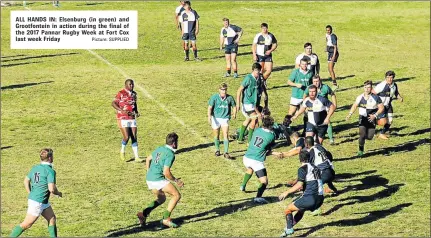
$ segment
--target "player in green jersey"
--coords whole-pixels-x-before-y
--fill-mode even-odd
[[[228,87],[226,83],[222,83],[219,87],[219,93],[212,95],[208,103],[208,123],[212,126],[216,150],[215,155],[220,157],[220,143],[219,139],[220,135],[220,127],[223,131],[224,145],[224,157],[228,159],[232,159],[231,158],[228,152],[229,144],[229,140],[228,136],[229,130],[229,121],[232,115],[235,120],[236,116],[236,104],[234,99],[231,95],[227,94],[227,89]]]
[[[264,164],[267,155],[272,155],[271,149],[275,144],[275,135],[273,129],[274,119],[270,116],[265,116],[262,120],[263,126],[255,130],[247,150],[243,158],[243,163],[247,170],[243,177],[243,181],[240,187],[240,191],[245,191],[246,185],[249,180],[252,176],[254,171],[259,180],[260,184],[258,189],[257,194],[253,201],[257,203],[268,203],[262,196],[265,190],[268,183],[267,172]]]
[[[40,151],[40,157],[41,163],[32,167],[30,171],[24,179],[24,186],[29,195],[28,198],[28,207],[27,214],[23,222],[12,230],[10,237],[17,237],[22,234],[25,230],[30,228],[36,221],[41,214],[48,222],[48,230],[50,237],[57,237],[56,217],[52,208],[48,201],[51,193],[52,194],[62,197],[62,193],[56,188],[56,173],[51,166],[54,158],[52,149],[48,148],[45,148]]]
[[[146,181],[148,187],[156,197],[156,200],[152,201],[143,211],[137,214],[141,226],[145,226],[147,218],[151,212],[153,210],[166,201],[166,193],[170,194],[172,198],[169,202],[167,209],[163,214],[163,219],[160,221],[162,225],[173,228],[177,228],[179,226],[171,221],[170,217],[173,210],[180,199],[181,195],[175,186],[169,181],[174,181],[179,187],[183,187],[184,183],[179,179],[175,178],[172,174],[170,169],[175,161],[175,152],[178,147],[178,135],[175,133],[169,133],[166,138],[166,145],[158,147],[146,160],[146,166],[147,170]]]

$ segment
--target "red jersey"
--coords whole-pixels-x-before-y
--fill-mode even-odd
[[[122,90],[118,92],[114,100],[114,101],[118,103],[119,107],[123,110],[129,112],[134,112],[138,109],[135,108],[137,96],[135,91],[129,91],[125,89],[122,89]],[[132,113],[132,115],[124,114],[119,111],[117,111],[117,119],[129,120],[130,119],[135,119],[135,117]]]

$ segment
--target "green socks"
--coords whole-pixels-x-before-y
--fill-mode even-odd
[[[150,214],[152,210],[153,210],[161,204],[156,200],[154,201],[152,201],[143,211],[143,215],[146,217]]]
[[[228,153],[229,149],[229,140],[224,140],[224,153]]]
[[[48,229],[50,237],[57,237],[57,229],[56,225],[50,226],[52,225],[48,226]]]
[[[328,135],[328,137],[331,141],[333,138],[333,133],[332,124],[330,123],[329,122],[327,131]]]
[[[238,141],[243,141],[244,139],[244,134],[246,130],[247,127],[243,125],[242,125],[240,129],[239,138],[238,136]]]
[[[170,217],[171,213],[171,211],[170,213],[167,209],[163,214],[163,219],[166,219]]]
[[[254,129],[249,128],[248,133],[248,142],[250,142],[251,141],[254,130]]]
[[[244,176],[243,181],[241,185],[241,186],[245,187],[247,183],[250,179],[252,176],[252,174],[245,173]]]
[[[10,235],[10,237],[17,237],[21,235],[24,230],[19,226],[21,225],[17,225],[12,231]]]
[[[215,137],[214,140],[216,151],[220,151],[220,143],[219,139]]]

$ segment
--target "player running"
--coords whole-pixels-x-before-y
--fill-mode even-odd
[[[263,80],[264,78],[265,82],[271,74],[273,68],[273,64],[272,53],[277,47],[277,40],[273,34],[268,31],[268,23],[261,23],[261,32],[257,34],[254,38],[252,46],[253,58],[254,61],[259,63],[262,67]]]
[[[215,155],[220,157],[220,139],[219,141],[220,133],[220,127],[223,131],[224,157],[227,159],[231,159],[231,158],[228,152],[229,146],[229,140],[228,136],[229,130],[229,121],[231,118],[231,114],[234,119],[236,118],[236,104],[234,99],[231,95],[227,94],[227,89],[228,87],[226,83],[222,83],[219,87],[219,93],[212,95],[208,103],[208,122],[211,126],[213,130],[214,139],[216,150]]]
[[[368,80],[364,82],[364,93],[358,96],[355,101],[351,108],[346,120],[349,120],[351,116],[356,110],[357,107],[359,107],[359,150],[357,156],[361,157],[364,153],[365,139],[372,140],[375,134],[376,122],[376,118],[384,112],[384,107],[380,97],[372,93],[372,81]]]
[[[289,204],[285,212],[286,223],[286,227],[280,237],[285,237],[294,233],[293,226],[299,222],[302,218],[306,210],[307,211],[313,211],[317,209],[322,205],[324,200],[323,191],[323,186],[319,169],[314,165],[310,163],[310,153],[306,151],[301,151],[299,155],[301,166],[298,170],[298,174],[297,183],[291,188],[279,196],[279,200],[284,200],[288,195],[294,193],[300,189],[304,189],[303,195],[300,198]],[[293,212],[297,211],[294,217]]]
[[[327,24],[326,29],[326,43],[327,47],[326,48],[326,52],[328,52],[328,69],[330,76],[329,80],[332,80],[332,84],[334,85],[335,89],[339,87],[338,86],[334,70],[335,63],[336,63],[339,57],[339,49],[337,43],[338,43],[338,39],[336,35],[332,32],[332,26]]]
[[[238,45],[241,37],[244,31],[240,27],[235,25],[231,25],[228,18],[223,18],[223,25],[225,25],[221,28],[220,39],[220,50],[222,50],[224,45],[226,64],[226,72],[225,77],[230,77],[232,68],[234,72],[233,77],[238,79],[238,65],[236,60],[238,51]]]
[[[184,11],[181,12],[179,16],[179,21],[181,24],[181,31],[183,43],[183,46],[185,54],[185,61],[189,61],[189,41],[191,41],[195,61],[202,61],[198,56],[198,52],[196,44],[196,38],[199,32],[199,15],[195,10],[191,9],[191,5],[190,1],[184,1]]]
[[[170,181],[175,182],[179,187],[183,187],[184,183],[179,179],[174,177],[171,172],[171,168],[175,160],[175,152],[178,147],[178,135],[175,133],[169,133],[166,138],[166,145],[158,147],[146,160],[146,170],[147,168],[146,182],[148,187],[156,197],[156,200],[152,201],[142,212],[138,212],[137,215],[141,226],[146,226],[146,220],[151,212],[154,209],[165,202],[166,198],[165,192],[172,196],[167,208],[163,214],[163,219],[159,222],[163,225],[173,228],[177,228],[179,226],[171,221],[171,214],[174,209],[181,198],[181,195],[175,186]]]
[[[48,221],[48,230],[50,237],[57,237],[56,217],[52,208],[49,202],[50,194],[56,195],[62,198],[63,194],[56,188],[56,171],[51,167],[54,159],[53,150],[49,148],[45,148],[40,151],[40,157],[41,163],[32,167],[30,171],[24,179],[24,185],[27,192],[29,194],[28,199],[28,207],[27,214],[24,220],[21,224],[14,227],[9,237],[18,237],[27,229],[31,227],[41,215]]]
[[[272,129],[274,123],[274,119],[270,116],[265,116],[262,120],[263,125],[262,128],[259,128],[253,133],[251,141],[245,154],[243,158],[243,163],[247,169],[245,175],[244,173],[243,181],[240,187],[240,191],[245,191],[246,185],[249,180],[252,176],[254,171],[259,180],[260,184],[258,188],[257,194],[253,201],[257,203],[269,203],[262,196],[266,188],[268,183],[267,172],[264,163],[266,159],[267,155],[271,155],[271,150],[275,143],[275,135]]]
[[[138,152],[137,131],[137,125],[136,118],[140,116],[137,105],[137,94],[134,90],[134,81],[131,79],[127,79],[125,82],[125,88],[119,91],[116,96],[112,103],[112,107],[117,110],[117,123],[123,136],[121,149],[120,152],[120,158],[123,162],[125,159],[125,149],[130,137],[132,143],[132,148],[135,158],[135,162],[143,162],[139,158]]]
[[[308,42],[304,44],[304,53],[299,54],[296,59],[295,62],[295,68],[299,68],[301,59],[306,59],[308,63],[307,67],[309,71],[313,72],[314,75],[318,75],[320,71],[320,63],[317,54],[313,53],[312,50],[312,44]]]

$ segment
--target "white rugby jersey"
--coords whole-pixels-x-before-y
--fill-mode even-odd
[[[270,49],[271,49],[272,45],[273,44],[277,43],[277,41],[275,37],[272,33],[268,32],[269,33],[265,35],[261,33],[258,33],[254,38],[253,43],[256,44],[257,44],[256,50],[256,54],[260,56],[265,56],[265,52]],[[271,52],[270,57],[272,54]]]
[[[397,84],[393,82],[391,85],[389,85],[385,82],[387,81],[383,81],[377,85],[374,89],[376,93],[380,98],[384,106],[388,106],[391,102],[393,98],[398,96],[398,89]]]
[[[368,115],[376,113],[378,110],[378,105],[382,103],[381,98],[374,94],[370,94],[368,99],[367,101],[364,97],[364,93],[363,93],[356,98],[355,104],[357,104],[359,108],[359,115],[362,116],[367,117]]]
[[[238,37],[238,33],[241,32],[242,29],[239,27],[235,25],[230,25],[226,28],[223,27],[221,30],[220,36],[223,37],[224,37],[224,43],[225,45],[229,45],[234,44],[234,42]]]
[[[196,28],[196,22],[199,18],[199,17],[198,13],[194,10],[190,9],[190,11],[189,12],[185,11],[185,10],[180,13],[179,17],[179,21],[180,21],[182,25],[181,24],[184,33],[194,33]]]
[[[328,99],[319,95],[317,95],[315,99],[316,100],[311,100],[310,97],[305,98],[301,106],[307,108],[308,121],[312,124],[316,126],[323,124],[324,121],[327,115],[327,112],[332,104]]]
[[[308,70],[314,72],[314,74],[317,74],[316,67],[318,63],[319,65],[319,60],[317,54],[313,53],[310,55],[306,55],[304,52],[296,57],[295,64],[298,65],[300,64],[301,59],[303,59],[305,57],[307,60],[308,64],[307,66]]]

